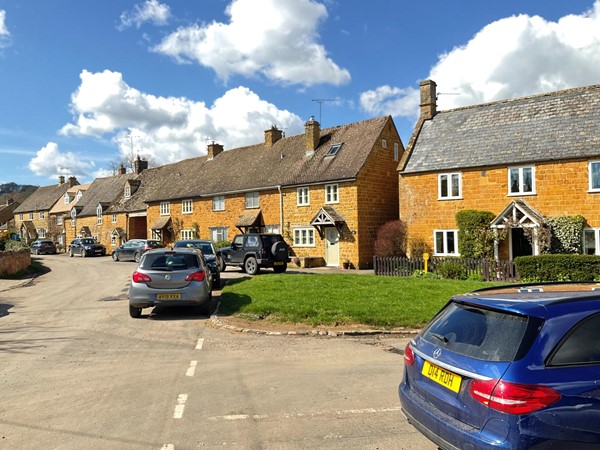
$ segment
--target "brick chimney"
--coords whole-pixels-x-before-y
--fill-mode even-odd
[[[213,142],[207,146],[207,160],[211,160],[213,159],[219,154],[224,151],[223,145]]]
[[[122,175],[126,174],[126,169],[123,164],[121,164],[118,169],[118,174],[121,175]]]
[[[305,151],[307,155],[313,154],[319,144],[320,138],[320,126],[319,122],[315,121],[312,115],[309,120],[305,124],[305,139],[306,147]]]
[[[265,130],[265,144],[266,148],[271,148],[275,143],[281,139],[282,139],[283,135],[282,131],[278,129],[274,124],[269,130]]]
[[[59,178],[59,185],[61,185],[65,183],[65,177],[61,175],[57,178]]]
[[[148,162],[149,161],[140,159],[139,154],[134,162],[134,170],[135,174],[139,174],[148,168]]]
[[[79,185],[79,183],[76,178],[77,177],[72,176],[68,178],[69,187],[71,188],[77,185]]]
[[[420,114],[422,119],[427,120],[431,119],[437,114],[436,107],[436,101],[437,97],[436,90],[436,83],[432,80],[425,80],[420,82]]]

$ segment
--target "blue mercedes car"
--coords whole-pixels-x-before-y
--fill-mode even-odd
[[[600,449],[600,283],[549,283],[544,284],[495,287],[453,297],[419,334],[410,341],[404,352],[405,369],[399,392],[402,411],[410,423],[439,447],[446,450],[495,449],[552,449],[585,450]]]

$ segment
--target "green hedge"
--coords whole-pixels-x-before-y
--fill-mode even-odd
[[[600,280],[600,256],[592,255],[552,254],[547,255],[527,256],[516,257],[514,261],[521,280],[525,282],[575,281],[596,281]]]

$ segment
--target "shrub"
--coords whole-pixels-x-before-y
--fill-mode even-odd
[[[432,254],[432,248],[424,239],[420,238],[416,238],[409,241],[409,252],[412,258],[418,258],[422,257],[423,253],[428,253]]]
[[[582,242],[581,238],[585,222],[585,218],[579,215],[577,216],[564,216],[553,218],[547,218],[546,222],[549,226],[551,231],[550,248],[550,253],[555,254],[578,254],[582,253]]]
[[[468,272],[466,268],[461,263],[456,261],[447,260],[437,264],[436,271],[442,278],[460,280],[466,280],[468,276]]]
[[[459,228],[458,234],[459,252],[463,258],[487,259],[494,257],[494,243],[498,236],[495,230],[490,228],[490,224],[496,216],[490,211],[467,210],[463,210],[456,213],[456,221]]]
[[[438,274],[433,272],[426,272],[423,270],[415,270],[417,271],[413,272],[412,277],[417,278],[439,279],[443,278]]]
[[[380,256],[406,256],[406,235],[407,237],[406,225],[401,220],[396,220],[385,223],[379,228],[374,246],[375,255]]]
[[[553,254],[545,254],[547,255],[527,256],[516,257],[514,261],[519,275],[522,281],[533,282],[568,281],[581,282],[591,282],[600,277],[600,256],[593,255]]]
[[[214,247],[218,250],[219,249],[230,245],[231,244],[227,241],[216,241],[218,242],[213,242]]]

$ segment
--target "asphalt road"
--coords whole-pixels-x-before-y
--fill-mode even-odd
[[[193,449],[435,449],[433,445],[407,424],[400,411],[396,390],[402,374],[402,356],[395,351],[404,348],[406,338],[346,338],[249,335],[206,327],[207,318],[190,309],[164,309],[138,320],[129,318],[126,295],[129,278],[136,263],[115,263],[109,258],[70,258],[63,254],[39,257],[52,270],[29,285],[0,291],[0,408],[0,449],[145,449],[168,450]],[[222,278],[237,275],[226,271]]]

